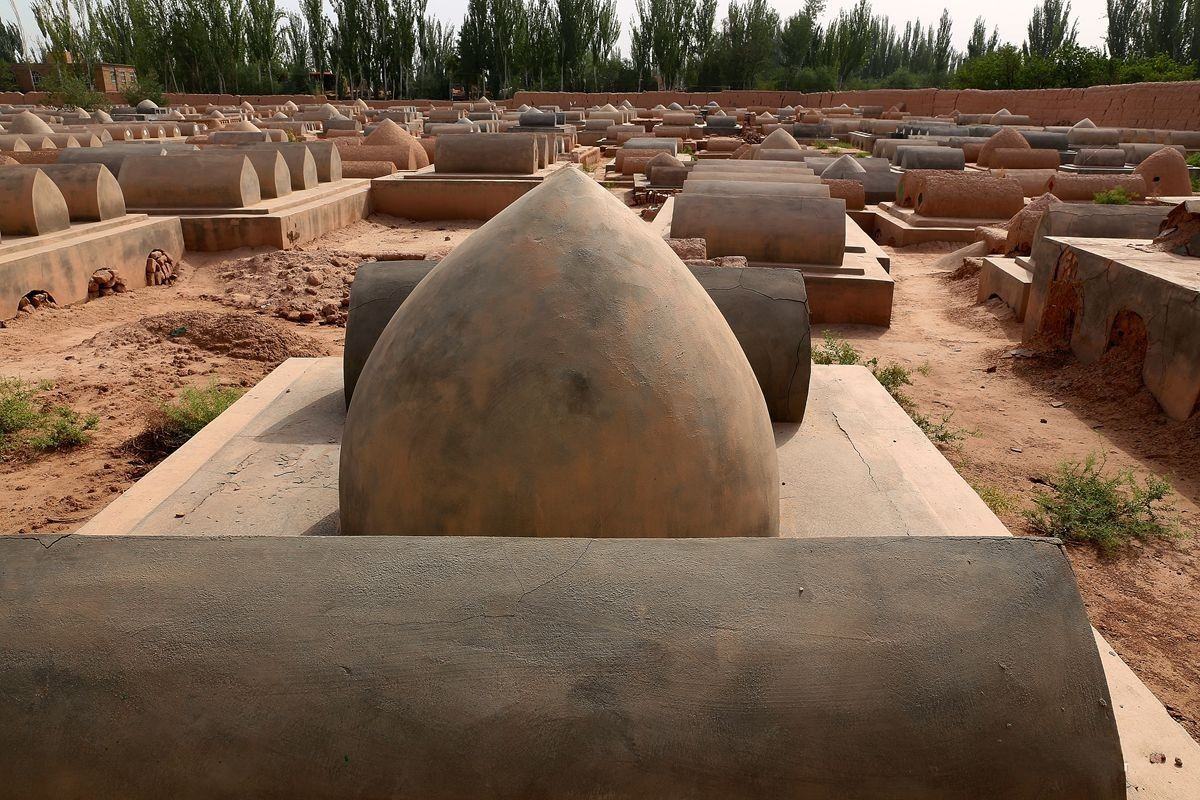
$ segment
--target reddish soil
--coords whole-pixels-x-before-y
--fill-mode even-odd
[[[251,387],[288,357],[339,353],[345,336],[337,315],[327,324],[290,322],[278,316],[280,308],[314,308],[317,321],[324,304],[339,304],[358,263],[379,258],[442,256],[478,225],[473,222],[406,223],[383,215],[342,229],[307,246],[288,252],[238,251],[216,255],[190,253],[175,285],[144,288],[65,308],[43,308],[7,321],[0,331],[0,351],[5,354],[0,376],[53,383],[45,398],[100,417],[89,445],[45,455],[0,458],[0,533],[66,532],[79,527],[153,466],[134,443],[154,417],[159,405],[175,398],[183,387],[215,384]],[[315,284],[308,276],[321,275]]]
[[[1180,424],[1166,417],[1140,382],[1140,360],[1145,348],[1138,330],[1127,331],[1100,363],[1083,367],[1063,351],[1021,348],[1021,326],[1000,301],[976,305],[977,273],[967,267],[952,278],[934,263],[952,248],[942,245],[893,250],[892,274],[896,281],[892,328],[888,329],[830,325],[830,329],[853,342],[865,357],[903,364],[911,370],[912,386],[905,388],[923,414],[936,420],[950,412],[952,426],[971,432],[958,444],[944,449],[945,455],[973,486],[1003,491],[1011,506],[999,516],[1016,535],[1035,535],[1024,516],[1043,480],[1063,461],[1080,461],[1095,452],[1111,470],[1129,468],[1140,478],[1153,473],[1169,478],[1176,492],[1169,499],[1185,539],[1134,547],[1128,552],[1102,559],[1088,546],[1068,548],[1092,622],[1195,739],[1200,740],[1200,594],[1194,589],[1200,582],[1200,549],[1194,536],[1200,528],[1200,415]]]

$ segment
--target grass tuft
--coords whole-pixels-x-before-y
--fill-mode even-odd
[[[970,482],[971,486],[993,513],[1000,515],[1014,508],[1015,503],[1012,497],[996,487]]]
[[[41,398],[39,394],[53,387],[48,383],[35,384],[16,378],[0,378],[0,458],[12,455],[27,455],[32,452],[48,452],[81,446],[91,440],[90,432],[98,425],[99,417],[94,414],[82,415],[66,406],[55,404]]]
[[[1092,454],[1082,462],[1063,462],[1048,481],[1049,490],[1036,492],[1034,500],[1035,508],[1025,513],[1032,528],[1042,535],[1056,537],[1066,541],[1093,545],[1106,556],[1137,542],[1178,537],[1179,532],[1174,522],[1167,517],[1171,509],[1160,505],[1171,492],[1170,484],[1162,477],[1151,475],[1142,482],[1137,481],[1130,469],[1105,475],[1105,461]]]
[[[930,440],[939,445],[951,445],[964,439],[968,432],[964,429],[950,425],[953,414],[948,413],[935,421],[919,412],[913,399],[902,388],[911,385],[911,374],[908,369],[897,363],[880,366],[876,357],[864,362],[858,350],[846,340],[838,338],[826,330],[822,343],[813,349],[811,357],[814,363],[824,365],[865,365],[897,403]]]
[[[221,386],[214,384],[204,388],[184,388],[177,400],[161,403],[143,431],[126,445],[144,459],[152,461],[164,458],[180,447],[239,399],[245,391],[241,388]]]
[[[1125,205],[1130,203],[1133,198],[1124,188],[1119,186],[1108,190],[1097,192],[1093,199],[1096,204]]]

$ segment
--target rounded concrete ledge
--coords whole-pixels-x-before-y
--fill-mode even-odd
[[[577,168],[560,169],[477,230],[436,267],[389,322],[366,363],[347,414],[341,454],[341,531],[354,534],[667,537],[775,536],[780,522],[778,465],[769,417],[754,375],[726,321],[668,245],[618,200]]]
[[[316,161],[308,147],[302,143],[265,143],[242,146],[248,149],[274,150],[282,156],[288,169],[292,191],[299,191],[313,188],[318,185],[319,179]]]
[[[803,274],[798,270],[774,268],[701,266],[692,264],[689,269],[712,298],[736,337],[753,370],[773,422],[802,423],[806,408],[811,371],[810,317]]]
[[[281,154],[275,150],[259,149],[239,147],[230,149],[208,148],[201,152],[206,157],[244,158],[249,160],[258,179],[262,199],[272,199],[290,195],[292,191],[291,176]],[[192,158],[192,154],[177,154],[171,153],[171,157]]]
[[[897,146],[892,162],[905,169],[916,169],[960,171],[965,167],[965,154],[961,149],[941,146],[919,146]]]
[[[725,317],[754,372],[773,422],[802,422],[807,400],[811,369],[809,316],[802,274],[798,271],[774,268],[688,266]],[[437,261],[398,261],[361,264],[351,291],[343,360],[344,389],[347,406],[370,352],[389,321],[419,283],[437,265]]]
[[[676,196],[671,226],[671,238],[701,238],[706,240],[708,256],[742,255],[752,262],[792,264],[841,265],[844,256],[846,216],[844,200],[815,197],[767,197],[759,195],[722,195],[687,193]]]
[[[234,144],[245,144],[272,141],[268,131],[256,130],[219,130],[209,134],[209,141],[213,144],[227,145]]]
[[[124,194],[127,207],[137,209],[204,208],[239,208],[253,205],[261,201],[262,196],[258,178],[249,159],[199,153],[180,157],[162,156],[129,156],[123,161],[118,178]]]
[[[991,153],[990,164],[993,168],[1035,169],[1057,169],[1061,162],[1059,151],[1050,149],[1016,148],[997,148]]]
[[[0,152],[28,152],[32,150],[26,139],[26,136],[18,134],[0,134]]]
[[[1081,166],[1119,167],[1125,166],[1127,155],[1123,149],[1109,148],[1083,148],[1077,151],[1074,163]]]
[[[913,207],[917,214],[927,217],[934,217],[1008,220],[1024,207],[1024,194],[1021,184],[1016,179],[995,177],[984,173],[944,172],[934,170],[924,175],[919,187]]]
[[[165,156],[169,148],[157,144],[141,145],[128,145],[118,143],[99,148],[78,148],[61,151],[58,155],[57,164],[103,164],[115,176],[119,178],[121,167],[125,159],[131,156]]]
[[[58,163],[18,168],[29,171],[41,171],[52,181],[62,194],[68,210],[70,220],[76,222],[99,221],[124,216],[126,211],[122,190],[116,178],[103,164],[95,163],[65,164]]]
[[[1133,174],[1125,175],[1111,174],[1089,175],[1076,175],[1059,172],[1052,176],[1045,187],[1047,191],[1064,201],[1093,201],[1095,194],[1116,188],[1123,188],[1132,197],[1141,198],[1147,195],[1146,183],[1142,176]]]
[[[64,230],[70,226],[70,217],[66,201],[62,193],[51,179],[38,168],[2,167],[0,171],[0,235],[33,236]]]
[[[114,537],[0,537],[0,605],[0,775],[13,798],[59,800],[65,787],[87,787],[77,795],[144,800],[238,797],[286,798],[409,797],[425,800],[564,798],[707,800],[918,798],[922,800],[1123,800],[1124,762],[1102,665],[1066,556],[1051,541],[1025,538],[927,537],[746,540],[545,540],[443,537]]]
[[[528,175],[536,172],[539,158],[537,141],[534,136],[526,134],[488,134],[466,133],[447,137],[439,136],[436,141],[435,171],[452,174],[505,174]]]
[[[342,164],[343,176],[347,178],[370,178],[383,177],[393,174],[398,170],[392,161],[348,160]]]
[[[757,173],[738,171],[701,171],[693,169],[688,175],[685,182],[685,187],[692,182],[721,181],[732,182],[775,183],[816,184],[821,184],[821,177],[812,174],[798,173]]]
[[[323,182],[335,182],[342,179],[341,155],[332,142],[324,141],[312,141],[302,143],[310,152],[316,162],[318,181]]]

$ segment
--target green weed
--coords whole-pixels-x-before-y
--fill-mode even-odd
[[[1111,189],[1095,193],[1093,200],[1097,204],[1125,205],[1130,203],[1133,198],[1124,188],[1119,186]]]
[[[82,415],[66,406],[55,404],[40,398],[41,393],[53,387],[48,383],[35,384],[15,378],[0,378],[0,457],[16,454],[27,454],[31,451],[45,452],[76,447],[87,443],[91,438],[90,432],[100,422],[96,414]]]
[[[811,359],[814,363],[822,365],[855,365],[860,363],[860,352],[846,340],[835,337],[833,333],[825,331],[822,344],[812,350]]]
[[[1016,505],[1011,496],[996,487],[970,482],[971,486],[993,513],[1000,515],[1010,510]]]
[[[1092,453],[1082,462],[1062,462],[1048,482],[1049,490],[1037,492],[1034,499],[1035,509],[1025,512],[1031,527],[1040,534],[1072,542],[1092,544],[1104,555],[1127,547],[1135,541],[1172,538],[1180,535],[1174,522],[1166,516],[1171,510],[1160,505],[1171,492],[1170,484],[1163,478],[1152,475],[1139,483],[1130,470],[1120,470],[1110,475],[1104,473],[1105,462]]]

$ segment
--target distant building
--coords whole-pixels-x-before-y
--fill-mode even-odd
[[[12,71],[16,82],[21,92],[39,91],[43,80],[52,75],[57,68],[73,68],[81,75],[86,66],[79,64],[74,64],[69,56],[61,63],[20,63],[12,65]],[[137,83],[136,69],[130,65],[102,63],[94,66],[91,73],[92,83],[95,90],[101,92],[122,92]]]

